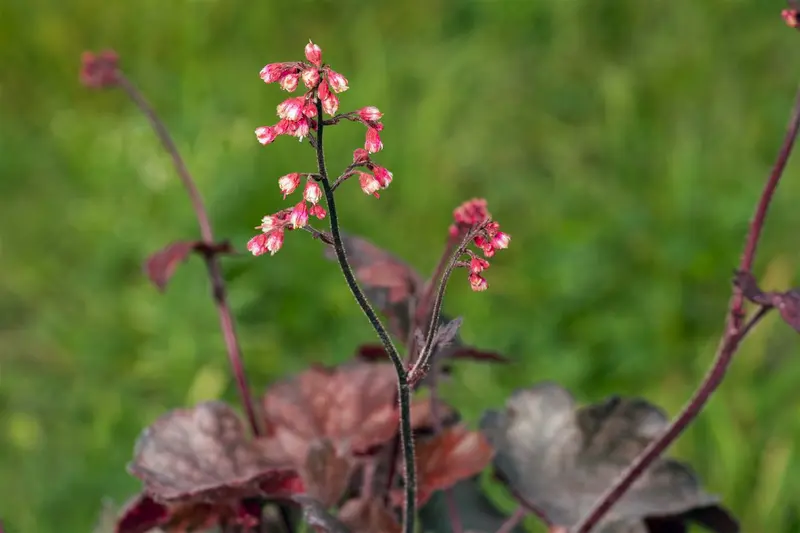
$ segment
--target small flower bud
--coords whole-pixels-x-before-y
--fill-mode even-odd
[[[285,74],[284,74],[280,80],[280,85],[282,89],[288,92],[294,92],[298,85],[299,79],[299,75],[295,72],[290,72]]]
[[[372,170],[376,180],[378,181],[382,189],[387,188],[391,182],[393,178],[393,174],[385,168],[374,164]]]
[[[380,182],[372,175],[368,173],[363,172],[359,172],[359,182],[360,186],[364,193],[369,195],[373,195],[377,198],[379,198],[377,192],[381,187]]]
[[[298,186],[301,179],[300,173],[290,173],[279,178],[279,187],[284,196],[283,195],[284,199],[290,194],[294,192]]]
[[[258,256],[264,254],[267,250],[266,243],[268,236],[262,233],[250,239],[247,244],[247,250],[251,252],[254,256]]]
[[[377,107],[372,106],[368,106],[356,111],[362,120],[367,121],[375,122],[381,119],[383,115]]]
[[[308,221],[308,209],[304,201],[295,205],[290,214],[289,219],[290,223],[294,229],[302,228],[307,225]]]
[[[309,89],[314,88],[319,82],[320,77],[319,72],[317,68],[309,68],[302,71],[301,77],[305,86]]]
[[[309,215],[317,218],[321,220],[326,217],[326,210],[322,206],[317,204],[312,206],[309,210]]]
[[[488,284],[485,278],[483,278],[480,274],[476,273],[471,273],[469,276],[469,282],[472,290],[477,292],[484,291],[488,288]]]
[[[271,215],[267,215],[262,218],[262,224],[258,227],[263,233],[267,233],[272,230],[276,228],[279,222],[278,217]]]
[[[383,149],[383,145],[378,130],[374,128],[368,128],[366,135],[365,145],[365,149],[370,153],[375,153]]]
[[[332,91],[336,93],[340,93],[348,90],[348,81],[343,75],[336,72],[326,67],[327,73],[327,79]]]
[[[322,52],[320,47],[311,41],[305,46],[305,56],[307,60],[318,67],[321,66],[322,60]]]
[[[510,242],[511,238],[508,234],[498,231],[491,240],[491,246],[496,249],[506,249]]]
[[[277,114],[279,118],[291,121],[297,121],[303,114],[306,103],[304,97],[297,97],[295,98],[290,98],[284,101],[277,106]]]
[[[369,161],[370,157],[368,151],[365,149],[359,148],[354,150],[353,157],[353,163],[365,163]]]
[[[267,234],[266,245],[267,250],[273,255],[282,247],[284,239],[284,232],[282,229],[278,229]]]
[[[308,202],[315,205],[319,202],[322,196],[322,191],[320,187],[316,182],[309,178],[305,187],[303,195],[304,199]]]
[[[476,256],[473,256],[471,259],[469,268],[471,274],[477,274],[481,272],[490,266],[489,262],[483,259]]]
[[[258,127],[255,131],[258,140],[262,145],[266,145],[271,143],[278,137],[278,133],[274,127]]]
[[[118,83],[119,78],[118,61],[118,57],[116,53],[110,50],[106,50],[97,54],[90,52],[84,52],[82,55],[82,64],[80,72],[80,80],[86,86],[92,88],[102,88],[114,86]]]
[[[267,65],[261,69],[260,74],[261,79],[266,83],[273,83],[279,81],[285,73],[291,70],[285,63],[275,63]]]

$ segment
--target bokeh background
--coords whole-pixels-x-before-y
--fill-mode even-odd
[[[284,206],[275,183],[283,173],[314,169],[310,149],[285,137],[266,149],[255,142],[254,127],[275,123],[275,107],[286,94],[259,81],[258,70],[268,62],[299,59],[309,37],[322,46],[325,59],[349,78],[351,89],[341,97],[343,110],[376,104],[385,113],[384,150],[376,157],[396,178],[378,201],[348,183],[339,194],[344,228],[365,236],[428,272],[436,261],[455,204],[482,195],[514,240],[488,273],[490,291],[475,295],[459,277],[448,293],[447,312],[463,316],[465,339],[515,358],[510,368],[463,363],[445,392],[473,423],[485,408],[500,406],[512,389],[550,378],[563,383],[582,401],[597,401],[610,394],[643,395],[675,414],[711,362],[749,217],[780,143],[800,73],[800,37],[779,19],[781,1],[730,0],[647,2],[640,0],[407,0],[400,2],[265,0],[258,2],[203,0],[104,2],[93,0],[3,0],[0,4],[0,462],[0,514],[10,531],[29,533],[90,532],[104,497],[121,503],[140,486],[124,470],[139,430],[166,409],[210,398],[236,399],[202,263],[192,258],[162,296],[140,272],[143,258],[169,241],[198,235],[193,214],[170,164],[145,121],[119,91],[91,92],[78,85],[79,54],[85,49],[115,48],[126,70],[167,122],[206,198],[217,233],[243,248],[261,216]],[[800,338],[773,315],[745,344],[718,395],[671,452],[692,462],[707,485],[742,519],[745,531],[800,532]],[[322,261],[320,245],[303,234],[288,234],[284,249],[274,257],[227,259],[226,273],[251,380],[258,388],[313,361],[342,362],[373,335],[352,300],[334,264]],[[770,215],[756,272],[767,289],[795,285],[800,256],[800,165],[792,161]],[[361,126],[346,123],[326,136],[332,169],[343,167],[364,138]]]

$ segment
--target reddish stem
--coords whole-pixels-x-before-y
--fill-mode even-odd
[[[227,301],[226,289],[218,256],[213,253],[203,254],[212,287],[212,294],[218,313],[229,361],[233,371],[242,403],[247,415],[254,436],[262,435],[261,423],[247,381],[242,361],[242,356],[231,311]],[[166,127],[157,114],[141,93],[122,73],[117,72],[117,83],[146,117],[165,149],[170,155],[178,175],[188,194],[199,225],[203,242],[211,248],[214,244],[214,237],[210,221],[200,193],[177,148]]]
[[[514,512],[500,527],[495,533],[511,533],[518,524],[524,519],[527,514],[527,510],[521,505],[516,508]]]
[[[598,500],[587,514],[572,530],[576,533],[587,533],[601,521],[605,515],[643,473],[679,436],[700,412],[723,379],[729,365],[742,340],[769,310],[763,307],[743,326],[743,299],[740,289],[734,288],[727,315],[725,329],[712,365],[698,388],[688,403],[660,437],[649,445]],[[800,125],[800,87],[795,100],[786,134],[775,163],[764,187],[749,229],[744,250],[740,262],[739,270],[750,272],[770,204],[794,146]]]

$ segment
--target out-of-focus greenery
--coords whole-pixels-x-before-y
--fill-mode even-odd
[[[120,91],[90,92],[77,84],[78,59],[83,49],[115,48],[126,71],[162,114],[204,193],[218,234],[242,248],[261,216],[284,206],[275,183],[281,174],[314,169],[309,148],[285,137],[265,149],[253,138],[254,127],[275,123],[275,107],[286,94],[261,82],[256,73],[267,62],[299,59],[309,37],[322,46],[325,59],[350,79],[351,90],[340,96],[344,110],[375,104],[385,113],[384,150],[375,159],[394,172],[394,184],[376,201],[348,183],[339,194],[344,227],[396,252],[424,271],[434,267],[454,205],[481,195],[514,239],[487,273],[491,290],[474,295],[460,274],[448,292],[447,311],[465,317],[463,332],[468,341],[509,354],[517,362],[506,368],[464,363],[445,391],[473,422],[484,408],[500,406],[511,390],[546,378],[560,381],[586,402],[609,394],[644,395],[676,414],[712,360],[749,216],[781,140],[800,73],[800,35],[784,27],[778,15],[783,3],[736,0],[612,0],[237,1],[197,0],[102,2],[95,0],[3,0],[0,4],[0,221],[0,514],[11,531],[40,533],[89,532],[104,496],[122,501],[139,487],[124,470],[139,430],[166,409],[210,398],[236,399],[203,266],[195,257],[180,270],[163,296],[140,273],[143,258],[169,241],[198,235],[193,214],[170,164],[147,124]],[[742,518],[745,531],[800,531],[800,393],[800,338],[772,315],[745,344],[721,390],[672,452],[692,461],[708,487]],[[288,234],[284,249],[274,257],[227,259],[226,271],[250,377],[256,389],[313,361],[342,362],[360,342],[374,339],[337,271],[306,234]],[[770,215],[756,271],[766,288],[785,288],[797,282],[800,169],[791,163]],[[342,168],[364,139],[361,126],[347,123],[326,134],[330,167]]]

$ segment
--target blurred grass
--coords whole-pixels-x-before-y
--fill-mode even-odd
[[[781,139],[800,72],[798,35],[782,26],[779,2],[673,0],[669,2],[562,0],[409,0],[405,2],[154,0],[108,3],[91,0],[4,0],[0,5],[0,158],[3,170],[0,186],[0,514],[12,532],[88,532],[105,495],[121,501],[139,486],[124,470],[138,431],[165,409],[215,396],[236,400],[202,265],[194,259],[181,269],[163,297],[147,284],[140,271],[141,259],[170,240],[197,235],[192,213],[171,167],[145,122],[119,92],[88,92],[76,83],[82,50],[115,47],[126,70],[166,120],[204,193],[218,232],[242,247],[262,215],[283,206],[275,181],[281,174],[313,168],[309,149],[285,138],[264,149],[252,138],[255,126],[271,124],[282,93],[261,83],[256,74],[266,62],[299,59],[308,37],[322,46],[326,60],[348,77],[352,88],[341,97],[343,110],[376,104],[386,115],[380,162],[393,171],[396,180],[380,201],[365,197],[353,184],[340,193],[343,224],[426,269],[433,268],[453,206],[470,197],[483,196],[514,240],[489,271],[490,292],[478,295],[459,282],[448,291],[447,310],[465,317],[464,335],[473,343],[509,353],[518,362],[507,369],[464,364],[446,392],[473,421],[484,408],[498,406],[513,388],[555,378],[589,401],[614,393],[646,396],[676,413],[712,358],[748,218]],[[705,481],[743,519],[744,531],[800,532],[800,412],[798,338],[772,316],[745,345],[721,391],[673,452],[691,460]],[[319,246],[302,235],[289,235],[284,250],[273,258],[228,260],[230,288],[252,382],[259,387],[312,361],[341,361],[372,335],[332,264],[321,261]],[[797,284],[800,172],[792,163],[771,212],[756,269],[769,289]],[[327,137],[331,168],[343,166],[363,138],[359,127],[346,124]]]

